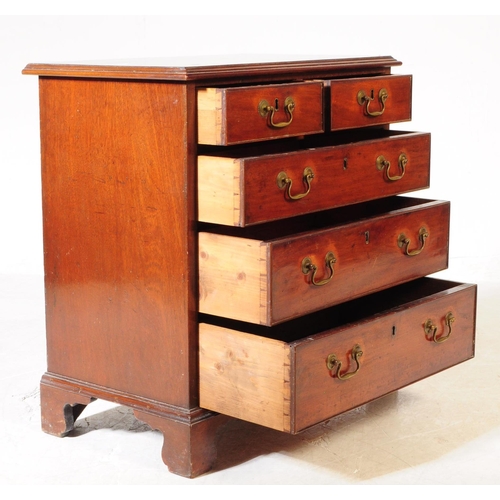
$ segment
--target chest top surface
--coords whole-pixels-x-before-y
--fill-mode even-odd
[[[324,56],[309,58],[302,56],[287,57],[266,55],[262,56],[246,55],[242,56],[208,56],[161,58],[123,59],[66,63],[37,63],[27,64],[22,74],[45,76],[85,78],[150,79],[156,80],[193,82],[217,79],[225,80],[234,78],[251,79],[280,79],[300,76],[317,77],[339,75],[361,72],[389,72],[391,67],[402,64],[391,56],[363,57],[330,57]]]

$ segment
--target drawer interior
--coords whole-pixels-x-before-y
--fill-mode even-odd
[[[282,220],[263,223],[257,226],[237,227],[199,222],[199,231],[259,240],[273,240],[279,238],[295,236],[301,233],[331,227],[385,214],[400,210],[418,208],[436,201],[406,196],[393,196],[385,198],[324,211],[316,213],[303,215]]]
[[[288,343],[300,340],[304,337],[313,335],[339,327],[360,322],[366,319],[395,310],[408,307],[408,304],[424,300],[434,295],[447,292],[452,293],[453,289],[462,285],[461,283],[433,278],[425,277],[353,300],[286,322],[270,327],[204,314],[200,314],[199,323],[207,323],[226,328]]]
[[[366,128],[356,129],[349,132],[342,131],[312,135],[308,136],[278,139],[270,142],[266,142],[245,144],[240,144],[229,146],[198,145],[198,154],[203,155],[211,155],[223,157],[259,157],[266,155],[279,154],[304,150],[308,149],[338,146],[365,141],[391,138],[414,133],[409,131],[391,130],[381,127],[373,127],[368,129]]]

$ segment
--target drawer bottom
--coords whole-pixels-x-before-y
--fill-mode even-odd
[[[346,303],[273,327],[266,327],[203,315],[199,324],[200,407],[289,433],[295,433],[471,358],[474,354],[476,295],[476,286],[428,278],[424,278]]]

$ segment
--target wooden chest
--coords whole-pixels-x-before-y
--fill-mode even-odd
[[[407,194],[430,186],[430,133],[391,130],[389,124],[411,120],[412,76],[390,74],[400,63],[391,57],[374,57],[223,64],[204,60],[189,63],[164,60],[113,64],[29,64],[23,73],[39,75],[48,366],[41,382],[42,429],[51,434],[65,436],[87,404],[98,398],[132,407],[137,417],[164,433],[162,458],[172,472],[191,478],[208,471],[216,460],[215,437],[218,427],[231,416],[293,434],[473,357],[475,328],[476,287],[427,277],[448,266],[450,202],[415,198]]]

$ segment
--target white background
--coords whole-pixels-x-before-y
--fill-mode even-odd
[[[251,1],[256,15],[227,16],[213,15],[183,16],[53,16],[46,2],[39,2],[48,16],[0,16],[0,285],[0,421],[0,484],[188,484],[187,480],[166,472],[159,458],[160,438],[152,433],[117,435],[114,424],[96,424],[104,429],[75,440],[57,440],[39,431],[38,381],[46,366],[44,358],[42,268],[42,230],[37,77],[20,74],[27,63],[62,62],[99,59],[226,54],[283,54],[335,56],[391,55],[404,63],[394,72],[413,75],[413,121],[396,128],[432,132],[431,188],[417,195],[451,201],[452,213],[449,279],[479,283],[477,356],[473,363],[440,374],[439,384],[423,381],[396,397],[383,400],[381,414],[388,417],[385,426],[395,422],[395,433],[402,429],[400,437],[379,439],[379,448],[370,441],[384,429],[375,409],[371,419],[358,419],[352,427],[361,458],[349,476],[341,475],[342,467],[323,468],[321,446],[305,444],[296,453],[279,438],[255,458],[247,448],[255,443],[241,440],[243,464],[198,479],[196,484],[260,483],[334,484],[359,481],[357,472],[373,473],[366,482],[385,484],[500,484],[498,472],[500,440],[498,379],[498,306],[500,271],[499,189],[500,16],[376,16],[371,13],[396,11],[393,2],[352,2],[353,7],[367,16],[313,15],[283,15],[279,13],[324,12],[325,4],[284,2],[281,11],[268,2]],[[326,447],[331,456],[352,452],[351,433],[343,450]],[[399,467],[384,470],[387,454],[394,458]],[[460,1],[449,3],[455,13],[463,12]],[[412,455],[412,462],[401,468],[400,458]],[[127,0],[112,3],[126,13]],[[122,418],[120,410],[100,418]],[[256,431],[258,444],[270,434]],[[212,0],[204,10],[219,11]],[[104,0],[98,3],[103,13],[107,12]],[[330,0],[332,13],[339,7]],[[176,8],[167,0],[168,8]],[[70,495],[78,495],[78,487]]]
[[[456,261],[453,277],[462,280],[486,279],[499,268],[500,230],[498,226],[499,134],[500,92],[498,76],[500,65],[500,16],[352,16],[318,15],[164,16],[153,15],[99,16],[0,16],[0,274],[42,274],[42,241],[37,77],[21,75],[26,63],[57,62],[116,58],[227,54],[281,54],[342,56],[359,55],[390,55],[404,63],[393,72],[414,74],[412,122],[395,128],[432,132],[431,188],[418,194],[425,197],[450,200],[452,204],[450,267]]]

